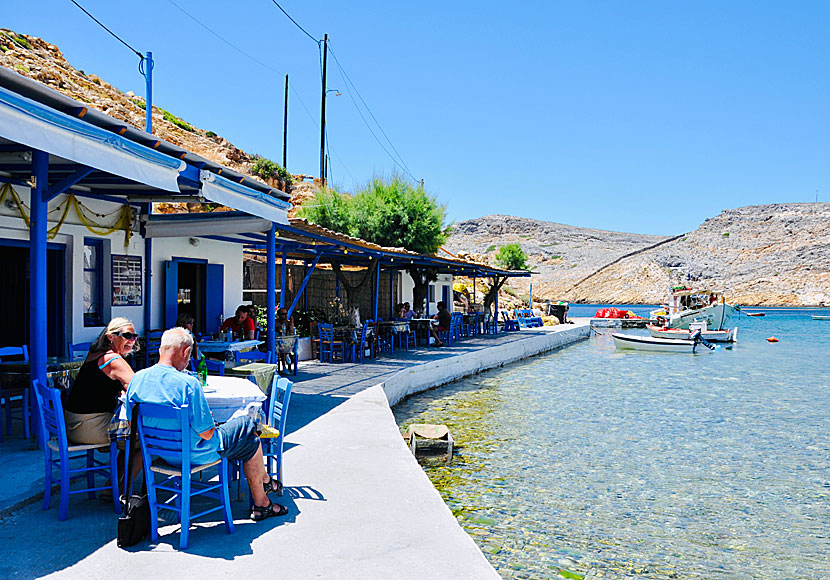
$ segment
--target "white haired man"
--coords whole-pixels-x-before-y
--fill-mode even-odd
[[[216,427],[199,381],[193,377],[181,371],[189,364],[193,342],[192,336],[183,328],[178,327],[166,331],[163,335],[159,349],[160,358],[158,364],[138,372],[131,380],[127,392],[127,412],[131,413],[131,403],[154,403],[178,407],[185,403],[189,405],[189,419],[191,432],[190,445],[191,458],[194,464],[204,464],[223,458],[243,461],[243,470],[254,500],[251,517],[255,522],[269,517],[285,515],[288,511],[286,507],[272,502],[266,494],[276,490],[277,485],[266,472],[260,441],[257,435],[255,422],[248,416],[238,417]]]

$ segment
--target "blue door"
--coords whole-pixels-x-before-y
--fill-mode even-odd
[[[204,333],[211,334],[218,332],[223,317],[224,295],[224,266],[221,264],[206,264],[205,304]]]
[[[174,328],[178,315],[178,261],[165,261],[165,283],[163,328]]]
[[[442,300],[444,303],[446,308],[450,309],[452,304],[450,297],[450,287],[447,285],[442,285]]]

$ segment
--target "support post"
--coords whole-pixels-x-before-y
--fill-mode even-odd
[[[267,315],[266,313],[268,334],[267,343],[267,350],[270,354],[273,362],[276,352],[276,300],[275,296],[276,288],[276,268],[275,264],[276,256],[276,224],[272,222],[267,241],[267,264],[266,273],[267,299],[266,303]]]
[[[154,66],[152,52],[148,51],[145,58],[145,72],[144,74],[146,82],[146,96],[145,101],[146,113],[145,128],[146,132],[152,134],[153,130],[152,125],[152,73]]]
[[[327,54],[327,34],[325,34],[323,40],[322,71],[321,124],[320,159],[320,175],[321,185],[325,187],[325,138],[326,132],[325,128],[326,118],[326,95],[327,91],[326,80]]]
[[[373,312],[374,316],[374,320],[377,324],[378,318],[379,289],[380,283],[380,266],[378,265],[375,272],[375,278],[373,286],[374,300],[374,308]]]
[[[283,250],[281,257],[282,264],[281,265],[281,273],[280,296],[280,308],[285,308],[285,303],[287,280],[287,253]]]
[[[496,323],[494,328],[496,333],[498,332],[499,307],[498,294],[498,289],[494,298],[495,315],[495,319]],[[498,285],[498,277],[493,277],[494,285]]]
[[[389,270],[389,285],[390,307],[390,320],[395,319],[396,317],[395,306],[393,298],[394,292],[394,286],[393,288],[394,278],[393,271]]]
[[[29,345],[30,377],[38,380],[46,386],[47,340],[47,215],[48,211],[45,193],[48,187],[48,177],[49,155],[45,151],[32,150],[32,178],[30,204],[31,208],[30,221],[30,264]]]
[[[287,169],[287,134],[288,112],[288,103],[289,77],[287,73],[285,77],[284,110],[284,120],[283,143],[283,167]]]
[[[303,307],[304,311],[308,311],[308,299],[307,292],[304,288],[303,294],[302,292],[303,300]],[[308,262],[306,259],[304,262],[304,279],[306,275],[308,268]]]
[[[318,254],[312,263],[310,270],[308,268],[306,263],[304,270],[304,276],[300,287],[293,297],[292,302],[287,312],[289,319],[292,315],[301,295],[305,296],[305,289],[320,259],[322,254]]]
[[[153,249],[153,242],[152,238],[145,238],[144,253],[144,291],[143,302],[144,306],[143,310],[144,328],[144,332],[145,336],[152,328],[152,271]],[[150,215],[152,208],[152,203],[142,204],[142,211],[145,211],[147,215]]]

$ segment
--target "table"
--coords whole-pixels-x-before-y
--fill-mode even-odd
[[[279,356],[291,355],[291,359],[287,366],[289,369],[293,364],[293,374],[297,375],[297,367],[298,361],[297,354],[299,337],[296,334],[292,335],[285,334],[287,335],[280,335],[276,337],[276,346],[277,352],[275,355],[277,358],[276,363],[280,364],[281,357]]]
[[[278,365],[276,364],[257,362],[253,362],[247,364],[235,366],[226,366],[225,374],[228,375],[246,377],[250,376],[254,377],[258,386],[265,395],[269,395],[272,385],[274,376],[277,371]]]
[[[257,385],[245,378],[237,377],[208,375],[207,385],[204,389],[205,396],[214,418],[217,423],[224,423],[239,414],[245,414],[251,405],[258,411],[267,398]]]
[[[437,325],[438,321],[432,318],[414,318],[409,321],[411,324],[415,324],[416,328],[416,342],[419,337],[424,338],[424,344],[428,346],[430,337],[429,326],[430,324]]]
[[[401,320],[394,320],[392,321],[381,321],[377,323],[379,331],[383,331],[383,334],[390,336],[390,345],[392,350],[394,351],[395,336],[398,336],[399,347],[403,349],[403,344],[401,341],[406,339],[397,335],[410,332],[410,325],[409,321]]]
[[[233,360],[231,353],[238,351],[248,351],[265,343],[262,341],[255,340],[237,341],[233,342],[214,340],[196,343],[200,353],[225,354],[227,360]]]

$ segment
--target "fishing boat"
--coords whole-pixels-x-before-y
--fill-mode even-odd
[[[745,314],[750,317],[764,317],[766,313],[762,312],[746,312]]]
[[[648,336],[623,334],[619,333],[612,333],[611,335],[618,350],[633,350],[655,352],[688,353],[694,354],[711,352],[715,347],[707,347],[701,340],[660,338]]]
[[[812,315],[812,319],[815,320],[830,320],[830,315]]]
[[[645,327],[649,330],[651,336],[656,338],[679,339],[689,339],[691,330],[673,329],[649,324]],[[724,330],[715,330],[701,329],[701,336],[706,340],[712,342],[737,342],[737,327]],[[694,322],[691,327],[695,327]]]
[[[737,318],[738,310],[735,306],[727,303],[723,294],[715,290],[675,286],[668,297],[668,302],[662,309],[651,311],[651,318],[662,321],[664,326],[675,329],[688,329],[690,323],[699,322],[706,322],[709,329],[719,331],[733,327],[733,319]]]

